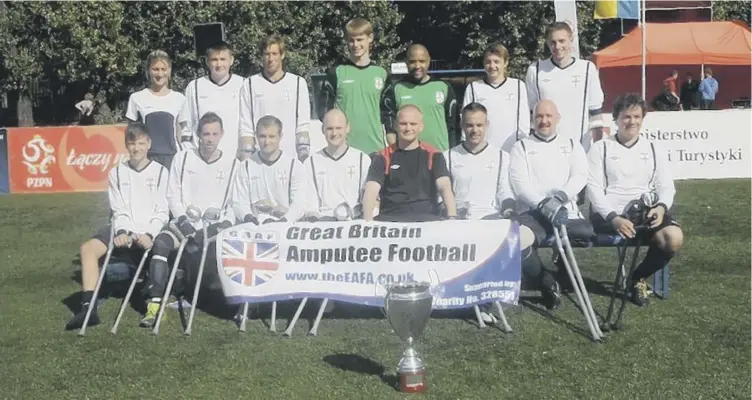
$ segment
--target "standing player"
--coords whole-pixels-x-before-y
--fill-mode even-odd
[[[381,198],[378,221],[409,222],[435,221],[440,219],[437,200],[441,196],[449,219],[457,219],[457,210],[445,159],[442,153],[429,145],[420,142],[419,137],[424,127],[420,109],[414,105],[404,105],[397,114],[399,135],[398,142],[376,153],[369,169],[363,197],[363,208],[364,220],[373,221],[377,200]]]
[[[277,117],[266,115],[259,120],[255,130],[259,151],[243,162],[239,169],[238,175],[234,185],[233,206],[234,212],[238,219],[247,222],[263,223],[288,221],[295,222],[302,218],[305,213],[307,184],[303,166],[297,158],[280,150],[280,144],[283,139],[283,123]]]
[[[645,279],[662,269],[681,248],[683,241],[683,232],[672,215],[675,189],[665,151],[657,147],[656,143],[640,137],[640,131],[648,106],[637,93],[618,96],[613,108],[613,115],[618,127],[616,134],[595,144],[589,153],[589,174],[587,193],[592,206],[591,220],[597,232],[617,233],[623,237],[632,238],[637,234],[635,225],[645,221],[635,221],[628,219],[626,211],[627,205],[647,193],[654,193],[657,197],[657,204],[651,208],[647,214],[649,222],[647,233],[650,237],[650,247],[644,259],[631,276],[629,285],[633,302],[641,306],[648,302],[648,286]]]
[[[351,124],[352,133],[349,137],[349,144],[353,147],[370,154],[396,142],[394,127],[395,103],[393,90],[387,70],[375,64],[369,57],[374,36],[372,24],[363,18],[355,18],[347,23],[345,28],[348,40],[349,62],[339,65],[328,71],[322,94],[325,112],[336,107],[344,112]]]
[[[591,61],[574,58],[572,54],[573,35],[570,25],[565,22],[556,22],[547,29],[546,41],[551,53],[551,58],[537,61],[528,68],[525,81],[528,93],[528,100],[531,110],[542,100],[552,100],[561,113],[561,121],[558,129],[559,133],[580,143],[586,151],[590,148],[590,142],[600,140],[603,134],[603,123],[601,115],[601,109],[604,98],[597,68]]]
[[[348,145],[347,138],[350,131],[350,126],[346,116],[341,110],[333,109],[326,113],[323,123],[323,133],[326,139],[327,147],[315,153],[304,162],[305,173],[309,184],[307,214],[320,218],[335,219],[334,210],[341,204],[346,204],[353,210],[360,208],[363,189],[371,162],[370,156]]]
[[[255,128],[261,118],[267,115],[272,115],[282,121],[285,131],[280,133],[282,140],[280,147],[285,154],[295,157],[298,153],[298,143],[310,143],[308,131],[310,116],[310,102],[308,86],[305,79],[284,70],[284,62],[286,55],[286,48],[284,39],[277,35],[266,36],[260,43],[259,48],[263,62],[263,71],[248,78],[241,91],[240,127],[242,159],[250,158],[255,141]],[[302,149],[301,154],[306,151]]]
[[[196,207],[203,213],[210,208],[221,210],[220,221],[208,227],[209,237],[214,236],[219,230],[231,226],[235,220],[230,208],[231,189],[236,170],[240,163],[233,155],[224,153],[219,147],[223,134],[223,123],[220,117],[209,111],[198,120],[199,147],[184,150],[177,154],[170,172],[167,196],[170,211],[176,218],[176,227],[184,237],[188,237],[203,228],[203,220],[191,222],[185,213],[190,206]],[[169,229],[164,229],[155,239],[146,287],[149,298],[146,315],[141,320],[141,327],[152,327],[158,314],[162,297],[171,295],[165,292],[169,274],[168,259],[173,250],[177,249],[179,242],[177,235]]]
[[[171,60],[165,51],[157,50],[148,55],[146,63],[146,75],[149,82],[149,87],[132,94],[129,99],[126,115],[127,120],[146,124],[152,143],[150,151],[148,155],[149,159],[156,161],[169,169],[175,154],[183,147],[192,143],[192,134],[188,125],[189,121],[185,96],[170,89],[169,85],[171,74]]]
[[[503,149],[506,153],[510,151],[516,140],[528,136],[530,132],[530,107],[528,101],[526,84],[519,79],[508,77],[508,70],[509,54],[507,48],[499,43],[489,45],[484,54],[484,68],[487,76],[482,80],[471,82],[466,88],[464,94],[463,107],[474,102],[482,104],[489,110],[488,117],[489,122],[488,127],[487,139],[493,146]]]
[[[446,82],[432,78],[428,73],[430,62],[430,54],[424,46],[419,44],[413,44],[407,51],[409,76],[402,81],[395,84],[394,91],[397,108],[407,104],[414,104],[423,112],[425,128],[420,140],[427,143],[441,151],[445,151],[460,142],[457,132],[457,103],[455,94],[451,85]]]
[[[231,72],[234,61],[233,50],[229,44],[222,42],[208,48],[206,52],[207,65],[211,74],[191,81],[185,90],[190,128],[191,132],[198,132],[198,122],[205,113],[212,112],[216,114],[222,119],[224,130],[223,138],[220,143],[220,149],[226,155],[237,156],[239,141],[240,91],[244,84],[244,78]],[[193,142],[197,143],[198,137]]]
[[[165,225],[169,217],[166,195],[167,190],[168,172],[161,164],[149,160],[148,155],[151,145],[151,141],[145,125],[140,123],[130,123],[126,129],[125,134],[126,147],[129,154],[129,160],[118,165],[109,172],[109,185],[108,194],[110,207],[113,219],[110,225],[103,228],[81,246],[80,251],[82,270],[82,308],[66,325],[67,330],[78,329],[82,327],[86,312],[92,299],[98,278],[99,259],[106,255],[111,229],[115,230],[113,255],[123,254],[129,256],[137,265],[145,250],[151,249],[153,239]],[[101,323],[95,306],[87,325],[94,326]]]
[[[532,230],[536,239],[536,245],[540,245],[548,235],[553,234],[553,228],[566,224],[571,241],[590,239],[593,234],[592,226],[583,218],[576,203],[576,197],[584,188],[587,182],[588,171],[587,158],[581,145],[576,140],[558,134],[558,123],[561,118],[555,104],[549,100],[543,100],[535,107],[535,130],[532,135],[515,143],[510,156],[510,176],[511,186],[515,194],[520,215],[517,221]],[[523,278],[536,283],[542,291],[548,308],[556,308],[560,306],[560,287],[554,278],[542,266],[539,258],[536,253],[527,270],[523,269]],[[563,278],[567,272],[559,266],[559,276]]]

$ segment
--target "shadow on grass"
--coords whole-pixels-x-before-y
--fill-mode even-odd
[[[374,376],[378,376],[382,382],[397,390],[397,384],[400,378],[395,374],[387,374],[384,366],[375,361],[360,355],[352,354],[336,354],[323,357],[323,361],[333,367],[345,371]]]

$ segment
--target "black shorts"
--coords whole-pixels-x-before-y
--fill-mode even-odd
[[[389,222],[426,222],[437,221],[441,220],[441,217],[435,214],[429,213],[399,213],[395,212],[393,213],[380,213],[378,216],[374,217],[374,221]]]
[[[174,156],[174,154],[168,155],[169,154],[164,154],[148,153],[147,157],[148,157],[149,160],[157,161],[156,162],[164,166],[169,172]]]
[[[112,253],[112,258],[128,262],[133,262],[135,266],[139,264],[145,250],[135,245],[130,248],[122,247],[115,248]],[[91,238],[98,240],[106,246],[110,245],[109,244],[111,227],[110,223],[96,232]]]
[[[594,213],[590,218],[595,231],[602,234],[615,234],[617,233],[610,222],[604,219],[600,214]],[[662,223],[657,228],[648,229],[648,233],[651,235],[656,232],[657,232],[666,227],[671,226],[675,226],[680,227],[680,225],[673,215],[674,211],[672,207],[664,216]]]
[[[550,222],[545,218],[536,210],[532,210],[519,215],[516,219],[519,224],[528,227],[534,233],[536,246],[544,243],[547,237],[553,235],[553,228]],[[579,242],[586,243],[594,236],[594,232],[592,224],[586,220],[577,218],[579,219],[569,219],[566,226],[568,235],[570,240],[573,244]]]

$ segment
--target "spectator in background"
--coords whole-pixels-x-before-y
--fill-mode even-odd
[[[677,93],[677,84],[678,72],[677,70],[673,70],[668,77],[663,82],[664,87],[663,92],[665,97],[667,101],[670,105],[670,110],[674,111],[681,108],[681,104],[680,98]]]
[[[698,89],[701,94],[702,99],[701,102],[701,109],[706,110],[713,109],[714,105],[714,101],[719,89],[719,85],[715,78],[713,78],[713,74],[712,69],[708,67],[704,69],[704,75],[705,77],[699,85],[699,89]]]
[[[86,93],[84,100],[78,102],[75,106],[81,113],[79,121],[79,125],[94,125],[94,118],[93,114],[95,105],[94,96],[90,93]]]
[[[694,81],[691,73],[687,73],[685,82],[681,86],[680,94],[681,102],[683,110],[688,110],[697,109],[699,105],[699,83],[696,81]]]

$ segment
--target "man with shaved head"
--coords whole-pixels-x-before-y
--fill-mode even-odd
[[[558,126],[561,116],[555,104],[549,100],[541,100],[534,109],[534,131],[531,135],[516,142],[513,147],[510,156],[510,183],[515,194],[519,213],[518,222],[532,230],[535,236],[535,245],[540,245],[545,238],[553,233],[553,228],[566,225],[572,242],[589,239],[593,234],[592,225],[584,219],[576,203],[577,196],[587,184],[588,174],[588,160],[581,144],[570,137],[559,135]],[[547,309],[552,309],[561,306],[559,284],[550,273],[544,269],[536,250],[523,265],[523,279],[536,284],[543,294]],[[565,270],[559,266],[559,281],[564,283]]]
[[[380,196],[379,221],[408,222],[433,221],[440,219],[437,201],[440,194],[447,211],[447,218],[454,220],[457,216],[456,205],[443,153],[432,146],[418,139],[424,129],[423,116],[420,109],[414,105],[404,105],[399,110],[397,117],[397,126],[398,138],[396,143],[382,150],[375,155],[368,173],[363,199],[363,215],[366,220],[374,220],[373,211]]]
[[[430,55],[427,49],[421,44],[415,44],[410,46],[407,53],[408,65],[408,76],[402,81],[395,84],[394,91],[395,98],[398,108],[410,104],[417,106],[422,111],[425,127],[424,132],[421,136],[423,141],[442,151],[446,151],[452,146],[459,143],[457,108],[457,103],[454,91],[451,85],[443,81],[431,77],[428,73],[430,61]]]
[[[348,143],[348,136],[351,129],[348,119],[344,112],[338,109],[332,109],[326,113],[323,119],[322,133],[325,137],[327,146],[309,157],[304,163],[304,168],[309,186],[306,210],[307,217],[318,219],[336,219],[335,210],[338,206],[346,205],[347,209],[356,214],[361,202],[363,189],[371,162],[370,157],[358,149],[351,147]]]

